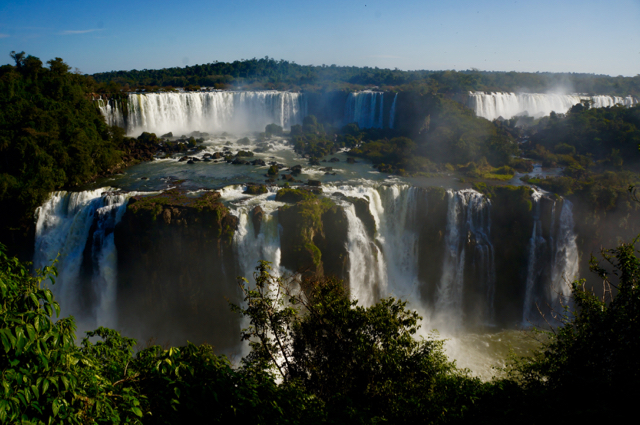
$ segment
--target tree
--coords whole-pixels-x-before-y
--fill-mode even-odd
[[[523,395],[529,404],[541,406],[538,414],[543,418],[550,414],[559,422],[562,418],[581,419],[605,419],[622,418],[631,413],[640,392],[637,386],[640,375],[640,365],[638,361],[640,349],[640,263],[635,246],[638,236],[632,243],[623,243],[614,249],[602,249],[603,266],[593,255],[590,261],[590,269],[602,279],[602,289],[599,296],[585,286],[585,279],[571,282],[574,307],[573,311],[565,310],[563,326],[545,333],[549,340],[532,357],[520,359],[514,363],[510,376],[525,391]]]
[[[417,313],[406,308],[406,303],[389,297],[368,308],[359,306],[357,301],[350,299],[342,281],[333,278],[299,281],[297,277],[281,278],[271,276],[269,262],[261,261],[254,276],[256,283],[255,288],[249,287],[246,278],[240,278],[239,284],[244,293],[244,305],[232,307],[250,319],[250,326],[242,331],[242,339],[249,341],[252,352],[243,360],[248,368],[274,370],[284,382],[298,383],[307,391],[326,403],[330,417],[339,422],[350,420],[387,420],[394,423],[435,421],[440,418],[444,410],[449,410],[451,419],[461,414],[472,401],[474,394],[481,389],[481,382],[468,377],[447,360],[442,350],[443,342],[433,339],[414,339],[420,318]]]

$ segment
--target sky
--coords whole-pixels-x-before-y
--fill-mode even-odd
[[[151,69],[268,57],[309,65],[365,66],[406,70],[464,70],[473,68],[490,71],[549,72],[573,72],[631,76],[640,75],[640,0],[570,0],[502,1],[432,0],[384,1],[380,0],[268,1],[240,0],[231,1],[205,0],[106,1],[0,0],[0,64],[11,63],[10,51],[22,51],[46,61],[58,57],[81,72],[90,74],[115,70]]]

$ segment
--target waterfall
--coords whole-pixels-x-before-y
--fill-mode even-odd
[[[593,107],[606,107],[618,104],[629,107],[638,103],[637,99],[631,96],[623,97],[603,95],[590,96],[577,94],[568,95],[556,94],[526,93],[493,93],[473,92],[469,94],[468,106],[475,111],[476,115],[491,120],[499,118],[509,119],[515,116],[525,114],[537,118],[548,115],[552,112],[565,113],[573,106],[585,100],[592,101]]]
[[[541,204],[542,192],[534,188],[532,196],[533,206],[533,215],[534,223],[531,237],[529,243],[529,250],[527,276],[526,281],[523,314],[523,324],[525,326],[535,319],[532,313],[534,305],[540,305],[540,301],[539,297],[535,297],[535,284],[538,280],[542,269],[538,263],[542,249],[546,246],[546,241],[542,235]]]
[[[365,306],[370,306],[383,297],[392,296],[409,302],[409,307],[416,310],[434,327],[444,331],[460,329],[466,323],[494,323],[494,300],[496,296],[496,254],[491,237],[491,200],[473,190],[448,190],[444,199],[431,206],[428,190],[398,183],[378,185],[368,183],[359,185],[324,185],[322,191],[344,209],[347,222],[346,248],[348,259],[346,272],[351,296]],[[83,327],[107,326],[117,327],[117,258],[113,230],[125,211],[129,194],[110,192],[108,187],[96,190],[72,193],[56,191],[37,211],[37,219],[34,263],[37,268],[45,266],[60,253],[57,282],[52,288],[66,315],[74,314]],[[533,230],[527,244],[527,264],[522,266],[524,293],[514,302],[523,306],[522,321],[527,322],[536,318],[535,305],[547,305],[556,310],[571,293],[563,278],[572,279],[577,273],[578,255],[571,203],[565,200],[556,201],[535,189],[532,198]],[[242,186],[229,186],[221,190],[222,201],[228,202],[231,213],[238,217],[238,228],[234,235],[233,246],[240,273],[251,282],[259,260],[271,261],[274,276],[288,272],[281,265],[282,254],[278,208],[286,204],[275,201],[275,192],[251,197],[244,195]],[[427,214],[428,208],[436,208],[442,234],[437,250],[444,253],[428,292],[420,263],[433,260],[425,257],[421,240],[426,224],[435,219]],[[262,210],[261,221],[253,219],[256,206]]]
[[[281,259],[280,234],[277,212],[277,207],[282,204],[274,201],[275,194],[269,193],[252,198],[249,202],[241,204],[232,208],[231,213],[239,218],[238,228],[234,236],[234,244],[242,275],[253,283],[253,275],[260,260],[270,261],[273,274],[279,276],[287,272],[280,264]],[[255,206],[260,206],[263,212],[261,224],[257,233],[252,216]]]
[[[349,93],[345,106],[344,125],[354,122],[358,124],[360,128],[383,128],[383,105],[384,93],[374,91],[367,90],[359,92]]]
[[[115,100],[103,99],[101,98],[96,100],[99,109],[102,114],[105,118],[106,123],[110,126],[116,126],[124,128],[125,126],[124,116],[122,111],[120,107],[120,103]]]
[[[127,135],[136,136],[146,131],[160,135],[171,132],[177,135],[190,133],[194,130],[212,132],[225,130],[234,131],[264,131],[266,125],[274,123],[286,129],[295,124],[301,124],[303,119],[307,114],[307,105],[305,96],[299,93],[272,91],[214,91],[210,92],[129,94],[127,101],[128,113],[126,120],[118,104],[99,100],[98,106],[110,125],[126,126]]]
[[[389,128],[393,129],[395,124],[396,106],[396,104],[398,95],[397,92],[394,96],[394,100],[393,100],[390,112],[389,127]]]
[[[417,203],[421,191],[417,188],[399,184],[375,187],[365,186],[342,186],[325,188],[326,193],[339,193],[345,196],[365,199],[369,205],[369,211],[375,221],[377,231],[373,239],[368,235],[364,225],[356,214],[354,206],[350,202],[337,200],[345,209],[349,223],[348,242],[348,250],[350,263],[349,280],[351,296],[360,301],[362,305],[370,305],[376,302],[378,298],[391,295],[404,300],[411,300],[413,309],[419,307],[420,295],[418,277],[418,238],[417,225],[420,218]]]
[[[579,260],[571,202],[567,200],[557,201],[544,196],[545,192],[535,189],[532,197],[534,204],[533,213],[534,223],[531,237],[529,241],[528,263],[522,321],[523,326],[539,323],[541,318],[539,310],[547,316],[549,322],[553,322],[553,317],[548,317],[549,313],[557,314],[562,312],[562,306],[568,303],[571,293],[570,286],[566,283],[577,277]],[[541,210],[543,200],[551,204],[547,214]],[[558,202],[562,203],[559,219],[556,219]]]
[[[448,202],[447,221],[445,241],[445,251],[442,276],[437,289],[434,321],[444,328],[455,329],[461,327],[464,314],[465,269],[470,266],[476,280],[476,285],[484,296],[482,301],[485,319],[491,320],[493,313],[493,301],[495,293],[495,263],[493,246],[490,241],[490,201],[481,194],[473,190],[468,189],[455,192],[451,190],[447,191]]]
[[[574,225],[572,208],[572,204],[569,200],[564,200],[561,211],[557,234],[555,241],[555,251],[548,296],[551,307],[558,313],[562,311],[562,305],[567,305],[571,293],[571,289],[568,283],[577,277],[578,271],[579,256],[576,241],[577,237],[574,230]]]
[[[74,315],[80,323],[90,328],[97,325],[112,327],[117,326],[116,319],[117,256],[114,240],[113,229],[120,220],[126,208],[127,201],[132,194],[124,194],[109,192],[109,188],[80,192],[54,192],[46,202],[35,211],[37,216],[34,261],[35,268],[43,268],[59,255],[57,267],[59,274],[52,289],[65,315]]]

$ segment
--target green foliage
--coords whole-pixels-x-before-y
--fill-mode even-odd
[[[528,148],[533,157],[542,159],[550,166],[557,164],[567,165],[572,162],[577,161],[584,169],[596,165],[602,169],[621,169],[625,163],[637,170],[640,160],[640,155],[637,148],[640,143],[640,106],[629,107],[617,106],[606,108],[589,108],[582,105],[576,105],[566,116],[542,119],[539,123],[529,130],[533,132]],[[584,156],[597,159],[596,164],[591,160],[580,158]],[[552,154],[548,151],[553,151],[556,155]]]
[[[552,412],[575,418],[601,418],[624,417],[625,412],[630,412],[638,393],[636,387],[640,374],[640,367],[637,359],[640,348],[640,264],[635,247],[636,239],[632,244],[624,243],[613,249],[602,249],[601,254],[605,262],[604,267],[592,256],[590,263],[590,269],[601,278],[603,285],[598,295],[586,287],[584,279],[572,282],[573,310],[564,312],[564,324],[554,331],[547,332],[548,342],[530,358],[519,359],[512,366],[510,378],[525,390],[524,396],[543,407],[538,415],[542,417]],[[582,397],[586,393],[599,403],[584,403]]]
[[[94,74],[93,78],[97,81],[96,91],[112,92],[120,88],[163,88],[197,85],[221,89],[240,86],[256,89],[298,90],[303,87],[306,91],[359,89],[369,86],[376,86],[404,91],[410,90],[425,93],[435,93],[464,94],[475,90],[513,92],[525,87],[534,92],[547,92],[556,89],[559,79],[574,87],[575,91],[584,93],[614,94],[623,96],[640,94],[639,77],[613,77],[601,75],[568,73],[531,73],[479,71],[474,69],[463,71],[406,71],[366,67],[340,66],[333,65],[307,66],[266,57],[229,62],[219,62],[153,70],[116,71]]]
[[[276,201],[283,202],[296,203],[305,200],[315,199],[316,195],[312,192],[308,190],[304,189],[296,189],[284,188],[279,190],[276,194]]]
[[[415,312],[406,309],[406,303],[390,298],[365,309],[349,299],[342,282],[332,278],[317,281],[305,281],[298,285],[289,280],[271,276],[269,263],[264,261],[257,267],[255,288],[250,288],[246,279],[242,278],[239,283],[245,295],[244,306],[234,306],[235,310],[250,318],[250,326],[243,330],[243,339],[248,340],[252,348],[251,354],[243,360],[246,367],[277,371],[284,382],[297,383],[324,403],[330,419],[340,423],[353,420],[365,423],[388,420],[393,423],[438,422],[446,411],[450,420],[464,412],[481,390],[482,384],[456,370],[453,364],[447,361],[442,351],[442,341],[414,339],[420,318]]]
[[[52,191],[81,184],[115,168],[122,160],[122,153],[119,147],[123,134],[110,130],[88,94],[92,91],[95,83],[86,77],[69,72],[69,67],[59,57],[47,62],[48,67],[43,67],[41,61],[35,57],[13,52],[16,66],[5,65],[0,68],[0,207],[3,226],[0,237],[6,242],[23,238],[32,224],[33,213]]]
[[[0,314],[0,336],[2,343],[0,354],[0,371],[2,375],[2,385],[0,401],[0,423],[25,423],[44,424],[53,423],[78,424],[98,422],[137,423],[140,416],[136,407],[139,403],[134,390],[117,386],[115,371],[123,357],[130,355],[129,340],[118,347],[112,345],[105,349],[92,349],[86,345],[83,350],[75,346],[75,324],[73,318],[66,318],[53,321],[53,313],[60,317],[60,309],[50,290],[42,287],[41,283],[47,276],[53,283],[56,272],[53,267],[48,267],[32,276],[24,265],[14,258],[8,258],[4,252],[4,247],[0,247],[0,290],[2,294],[2,304]]]

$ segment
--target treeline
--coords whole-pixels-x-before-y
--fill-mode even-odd
[[[146,89],[155,90],[172,87],[196,89],[201,86],[219,89],[240,88],[317,91],[322,90],[353,90],[376,85],[386,90],[415,91],[426,93],[465,93],[469,91],[519,91],[542,92],[561,90],[584,93],[622,95],[640,95],[640,76],[630,77],[569,73],[555,73],[495,72],[474,70],[458,71],[447,70],[443,71],[406,71],[365,67],[355,67],[330,65],[312,66],[265,57],[261,59],[240,60],[229,63],[223,62],[150,70],[114,71],[94,74],[93,77],[98,84],[96,91],[111,92]]]
[[[578,280],[572,284],[574,311],[565,313],[562,326],[539,336],[546,341],[531,357],[512,358],[503,375],[485,383],[446,359],[441,340],[416,338],[420,317],[403,302],[389,298],[365,308],[349,297],[342,282],[332,278],[299,282],[271,276],[266,261],[257,267],[255,287],[241,281],[245,302],[233,309],[246,317],[249,325],[241,334],[249,343],[252,351],[236,367],[209,346],[160,347],[153,345],[135,351],[136,341],[104,327],[91,332],[77,345],[73,317],[59,319],[61,311],[44,279],[54,280],[56,269],[48,268],[32,278],[24,264],[7,256],[0,245],[0,375],[0,423],[61,424],[110,423],[154,424],[252,422],[266,424],[418,423],[423,424],[471,423],[559,423],[596,420],[619,421],[631,416],[638,393],[640,341],[640,264],[633,244],[626,244],[604,252],[604,267],[592,260],[592,269],[604,283],[606,298],[597,297]]]
[[[32,241],[28,233],[33,230],[33,213],[52,191],[74,187],[123,166],[140,157],[149,158],[148,150],[142,149],[134,140],[124,137],[124,130],[114,127],[109,129],[104,119],[88,95],[95,89],[95,83],[91,78],[70,72],[70,67],[59,58],[48,61],[46,67],[38,58],[22,53],[11,52],[16,64],[0,66],[0,219],[2,223],[0,239],[14,249],[30,245]]]
[[[639,181],[637,173],[640,169],[640,106],[629,108],[617,106],[607,108],[590,108],[589,102],[584,103],[576,105],[565,115],[552,114],[527,128],[531,135],[529,141],[523,144],[524,155],[538,160],[546,167],[564,167],[563,176],[543,179],[532,177],[525,178],[528,182],[564,196],[574,194],[593,206],[596,211],[606,211],[617,207],[619,198],[627,202],[627,196],[620,196]]]

